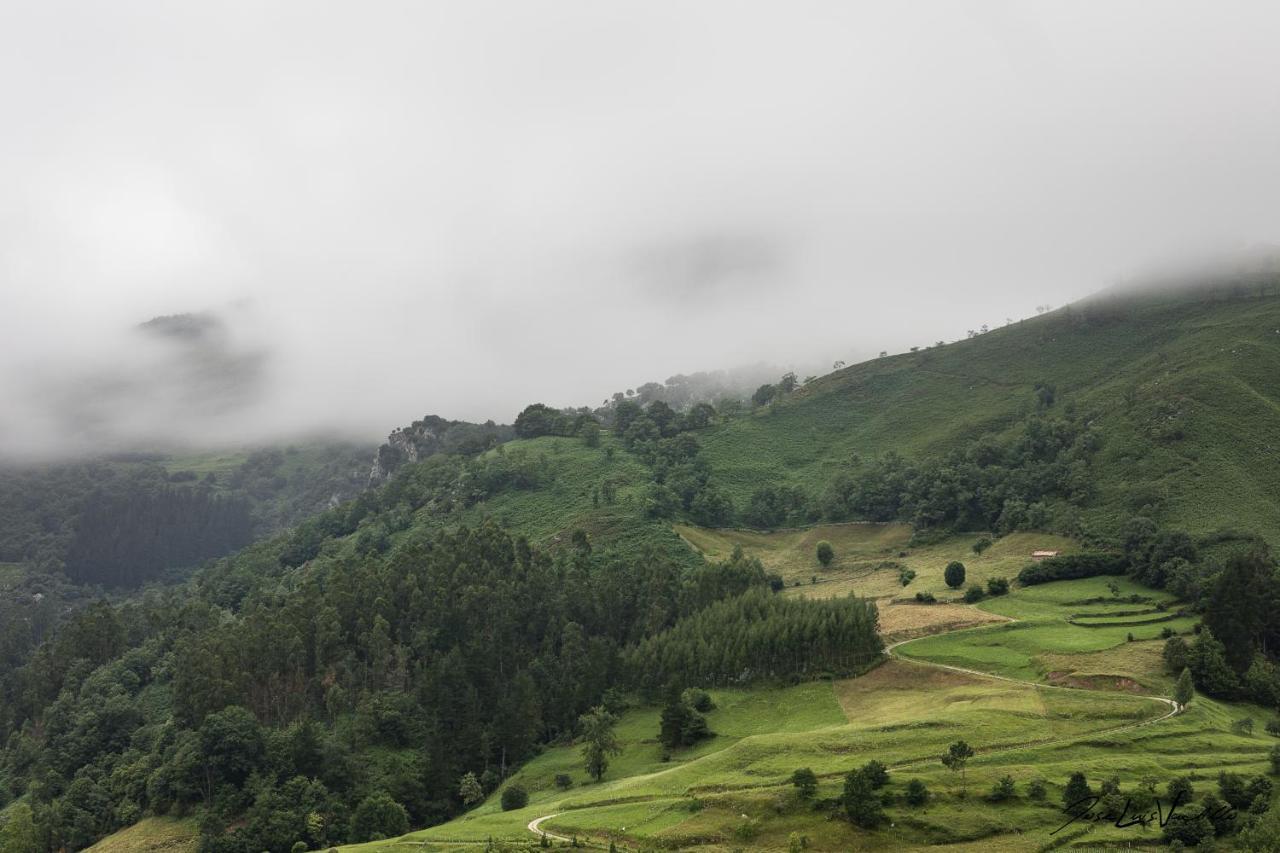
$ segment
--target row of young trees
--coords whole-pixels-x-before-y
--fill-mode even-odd
[[[673,676],[691,684],[724,685],[829,675],[850,675],[860,673],[880,658],[884,648],[877,632],[877,611],[874,603],[860,598],[813,600],[780,597],[760,588],[740,596],[718,602],[666,631],[642,640],[628,658],[628,669],[642,690],[657,691]]]

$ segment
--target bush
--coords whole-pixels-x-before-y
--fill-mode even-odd
[[[975,603],[985,599],[985,592],[979,585],[973,584],[968,587],[964,593],[963,600],[967,603]]]
[[[907,568],[903,568],[900,572],[899,579],[902,586],[907,586],[916,577],[916,573],[914,570]]]
[[[979,555],[992,546],[993,542],[990,537],[983,536],[973,543],[972,550],[975,555]]]
[[[1046,783],[1041,779],[1034,779],[1028,785],[1027,794],[1030,799],[1037,802],[1045,800],[1047,796],[1047,792]]]
[[[572,778],[567,774],[561,773],[554,776],[554,782],[557,788],[562,790],[566,790],[572,787]]]
[[[988,798],[992,802],[1003,802],[1013,798],[1016,793],[1015,783],[1011,776],[1005,775],[994,784],[992,791]]]
[[[1180,807],[1190,803],[1194,795],[1194,790],[1190,778],[1186,776],[1174,778],[1169,782],[1167,788],[1169,803],[1171,807]]]
[[[922,604],[932,604],[936,603],[936,598],[931,592],[917,592],[915,596],[915,602]]]
[[[927,803],[930,795],[926,786],[920,779],[911,779],[907,786],[905,797],[906,802],[912,806],[921,806]]]
[[[1194,847],[1214,835],[1214,828],[1202,806],[1192,805],[1169,816],[1163,831],[1163,840],[1167,843],[1178,842],[1188,847]]]
[[[1056,580],[1076,579],[1099,576],[1125,574],[1129,565],[1128,560],[1122,555],[1099,553],[1081,553],[1047,558],[1020,570],[1017,580],[1025,586],[1040,584]]]
[[[833,547],[830,542],[824,540],[817,543],[816,550],[817,559],[824,568],[829,566],[835,556]]]
[[[524,808],[528,802],[528,793],[524,788],[518,785],[511,784],[504,789],[501,796],[501,810],[508,811]]]
[[[846,776],[842,803],[851,822],[862,828],[873,829],[884,820],[883,806],[875,793],[871,782],[861,770],[851,772]]]
[[[989,578],[987,585],[987,593],[993,596],[1001,596],[1007,594],[1009,590],[1009,582],[1006,578],[1000,577]]]
[[[945,567],[944,574],[944,579],[947,585],[953,589],[959,589],[964,583],[966,575],[966,570],[964,564],[958,561],[952,561]]]
[[[889,783],[889,775],[887,767],[881,762],[877,760],[872,760],[866,764],[861,768],[861,772],[865,775],[872,788],[877,789],[881,788]]]
[[[1280,737],[1280,719],[1273,719],[1268,721],[1265,727],[1267,733],[1273,736]]]
[[[798,769],[792,773],[791,781],[800,796],[805,799],[812,799],[816,793],[818,782],[817,778],[811,769],[806,767]]]
[[[683,701],[695,710],[702,713],[706,713],[714,710],[715,705],[711,697],[707,691],[697,688],[687,688],[682,695]]]
[[[1087,779],[1084,773],[1078,771],[1071,774],[1064,790],[1063,797],[1063,805],[1065,809],[1070,809],[1091,797],[1093,793],[1088,784]]]
[[[357,806],[352,819],[352,830],[353,840],[360,842],[372,841],[404,835],[409,829],[407,810],[386,792],[378,791],[368,796]]]

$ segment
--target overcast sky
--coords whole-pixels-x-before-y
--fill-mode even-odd
[[[1081,297],[1153,263],[1202,249],[1275,242],[1280,228],[1280,6],[1262,2],[655,2],[275,3],[0,0],[0,452],[28,452],[166,432],[199,440],[236,440],[323,426],[376,436],[425,413],[509,422],[524,403],[587,404],[648,379],[763,360],[787,366],[907,348]],[[215,311],[228,325],[199,351],[256,378],[215,401],[192,399],[193,374],[208,367],[183,344],[141,337],[132,327],[156,314]]]

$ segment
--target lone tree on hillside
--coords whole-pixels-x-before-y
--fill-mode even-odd
[[[1192,677],[1188,668],[1183,668],[1175,687],[1174,696],[1174,700],[1181,706],[1185,706],[1194,698],[1194,689]]]
[[[944,579],[947,585],[953,589],[957,589],[964,585],[966,574],[966,570],[964,564],[958,561],[952,561],[946,567],[944,573]]]
[[[962,784],[962,796],[967,796],[967,782],[965,770],[968,761],[974,754],[973,750],[965,741],[961,740],[950,745],[947,752],[941,757],[941,761],[950,771],[960,773]]]
[[[582,754],[586,770],[599,783],[608,766],[610,756],[619,754],[622,750],[618,744],[614,730],[617,721],[615,716],[607,711],[603,706],[597,706],[589,712],[579,717],[583,742]]]
[[[818,543],[816,549],[816,555],[819,562],[824,568],[830,565],[834,557],[834,550],[830,542],[823,540]]]

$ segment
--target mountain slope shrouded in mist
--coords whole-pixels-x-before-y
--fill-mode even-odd
[[[1173,607],[1201,608],[1206,625],[1222,618],[1221,591],[1256,563],[1228,562],[1275,534],[1280,476],[1267,445],[1280,423],[1280,294],[1266,288],[1101,297],[948,345],[869,361],[805,382],[787,375],[757,391],[754,405],[697,403],[682,409],[623,396],[592,412],[531,405],[510,428],[426,417],[393,433],[378,455],[382,481],[276,535],[206,565],[188,584],[121,603],[80,606],[37,637],[3,635],[0,780],[57,846],[80,847],[143,816],[199,812],[208,850],[288,852],[301,834],[323,847],[450,821],[534,766],[539,803],[564,792],[535,757],[544,747],[585,732],[591,714],[616,712],[646,722],[627,736],[650,744],[661,719],[685,719],[664,763],[685,773],[716,733],[672,687],[708,687],[739,703],[781,684],[832,678],[856,691],[868,667],[883,662],[882,618],[934,618],[912,589],[944,598],[936,619],[962,621],[973,596],[1032,606],[1010,582],[1030,560],[1026,548],[1045,541],[1070,553],[1041,567],[1127,571],[1123,586],[1095,577],[1062,607],[1099,606],[1082,627],[1055,621],[1026,629],[1067,633],[1090,650],[1132,649],[1143,679],[1163,684],[1159,631],[1190,632],[1194,617]],[[781,738],[767,780],[819,759],[836,768],[830,747],[810,753],[772,718],[748,733]],[[289,453],[227,467],[227,483],[252,493],[289,469]],[[958,734],[980,743],[994,725],[1041,725],[1043,706],[995,718],[948,717]],[[849,584],[884,581],[878,603],[825,589],[827,574]],[[1083,738],[1105,722],[1074,706],[1051,719]],[[973,567],[964,599],[940,567],[960,557]],[[830,567],[814,561],[813,538],[827,535],[844,551]],[[1244,688],[1204,687],[1224,699],[1261,696],[1257,672]],[[1110,715],[1132,727],[1141,697],[1120,696]],[[705,557],[691,542],[738,542],[751,549]],[[779,537],[753,530],[699,531],[694,526],[806,527]],[[1251,637],[1227,637],[1232,661],[1250,662]],[[114,507],[92,512],[88,532],[112,527]],[[784,539],[802,549],[774,565],[770,550]],[[1132,761],[1135,748],[1117,740],[1110,759]],[[532,814],[497,829],[521,838]],[[901,690],[924,690],[890,661]],[[647,760],[615,771],[650,779]],[[843,524],[865,513],[887,525]],[[114,571],[129,554],[109,551]]]

